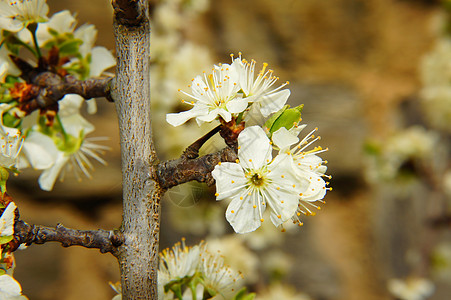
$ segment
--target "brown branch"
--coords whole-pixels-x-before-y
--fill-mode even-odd
[[[184,158],[193,159],[198,157],[200,148],[213,136],[218,132],[221,130],[221,125],[218,125],[218,126],[214,128],[206,134],[197,140],[185,149],[181,157],[182,158]]]
[[[142,17],[141,11],[142,11],[139,7],[139,0],[112,0],[112,4],[114,11],[116,21],[120,24],[130,26],[137,26],[141,24],[145,19],[143,15]]]
[[[27,245],[36,244],[43,244],[47,242],[60,242],[63,247],[76,246],[80,246],[88,248],[94,248],[99,249],[101,253],[105,253],[109,252],[116,256],[117,256],[117,248],[124,243],[124,238],[119,231],[93,230],[79,230],[67,228],[61,224],[57,224],[55,228],[38,225],[31,225],[21,220],[17,220],[14,225],[14,244],[18,246],[23,243]]]
[[[212,178],[211,173],[216,165],[220,162],[235,162],[237,158],[237,155],[235,151],[228,147],[217,152],[194,159],[187,159],[185,156],[178,159],[164,162],[158,164],[156,172],[157,179],[161,187],[165,189],[187,182],[194,180],[201,182],[205,182],[209,185],[214,184],[214,179]]]
[[[63,77],[51,72],[43,72],[36,76],[32,81],[33,85],[39,87],[37,95],[31,95],[32,99],[28,101],[19,101],[24,103],[20,107],[21,110],[28,114],[38,109],[42,109],[53,106],[66,95],[69,94],[77,94],[86,99],[105,97],[109,100],[112,101],[110,94],[111,87],[113,78],[95,78],[84,80],[77,80],[73,75],[67,75]]]

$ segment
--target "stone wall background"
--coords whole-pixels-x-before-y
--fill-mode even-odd
[[[315,299],[394,299],[387,293],[386,282],[389,278],[407,276],[406,245],[422,236],[421,218],[410,218],[410,205],[400,209],[390,196],[390,190],[376,189],[367,184],[363,176],[363,143],[370,137],[384,138],[399,124],[402,111],[399,104],[408,98],[416,96],[420,87],[418,68],[421,58],[433,45],[435,38],[433,26],[440,9],[435,1],[379,0],[337,0],[333,1],[299,0],[212,0],[210,10],[198,20],[188,23],[184,32],[188,38],[209,47],[216,61],[229,61],[229,53],[242,51],[246,57],[268,62],[283,81],[290,80],[291,104],[305,103],[303,119],[311,128],[319,127],[323,145],[330,147],[326,156],[334,190],[326,196],[327,206],[314,218],[310,218],[296,234],[290,233],[280,247],[294,258],[294,267],[286,280]],[[121,217],[120,154],[114,106],[99,100],[99,113],[89,119],[97,125],[97,134],[111,137],[108,144],[113,150],[106,155],[109,167],[98,166],[91,180],[76,181],[69,179],[56,185],[53,193],[38,190],[35,172],[27,171],[12,183],[10,191],[21,210],[22,217],[31,223],[55,226],[59,221],[66,226],[83,229],[119,227]],[[16,275],[29,299],[110,299],[114,295],[107,282],[120,280],[115,258],[94,251],[73,247],[65,250],[59,245],[46,244],[41,246],[32,245],[27,251],[16,253]],[[48,0],[52,13],[66,8],[77,13],[80,23],[91,22],[99,29],[98,44],[114,50],[110,2],[105,0],[88,1]],[[169,204],[163,203],[162,248],[170,246],[183,235],[169,224],[165,209]],[[451,289],[439,281],[436,294],[430,299],[445,299]],[[429,195],[414,200],[420,203]],[[201,239],[195,236],[192,243]],[[419,226],[406,226],[413,223]]]

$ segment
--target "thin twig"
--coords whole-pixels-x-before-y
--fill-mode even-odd
[[[105,253],[109,252],[116,256],[118,247],[123,244],[124,238],[120,232],[115,230],[109,231],[100,229],[98,230],[79,230],[67,228],[59,223],[55,228],[38,225],[31,225],[21,220],[17,220],[14,225],[14,244],[18,245],[23,244],[29,245],[34,244],[43,244],[47,242],[57,242],[61,243],[63,247],[76,246],[80,246],[88,248],[94,248],[99,249],[101,253]]]
[[[193,159],[198,157],[200,148],[213,136],[218,132],[221,130],[221,125],[218,125],[218,126],[214,128],[206,134],[197,140],[189,146],[186,148],[181,157],[182,158],[184,158]]]
[[[204,182],[211,186],[214,182],[214,179],[212,178],[211,173],[216,165],[220,162],[235,162],[237,158],[237,155],[235,151],[228,147],[216,152],[194,159],[187,159],[184,157],[174,160],[163,162],[157,165],[156,175],[160,185],[162,188],[167,189],[189,181],[195,180],[199,182]]]

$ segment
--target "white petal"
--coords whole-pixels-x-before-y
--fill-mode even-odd
[[[244,172],[242,168],[239,164],[225,162],[220,165],[215,166],[214,170],[212,171],[212,175],[216,182],[217,200],[221,200],[234,197],[242,193],[245,189],[245,185],[247,181],[245,177]]]
[[[258,102],[261,106],[261,110],[262,114],[266,117],[273,113],[278,111],[284,106],[287,101],[287,100],[291,93],[289,89],[283,89],[285,90],[278,91],[274,93],[263,95],[258,101]]]
[[[258,207],[259,206],[262,213],[264,212],[265,208],[262,204],[262,200],[260,195],[256,192],[250,196],[244,192],[242,201],[239,196],[235,197],[229,205],[226,212],[226,218],[237,234],[238,233],[246,233],[254,231],[261,226],[261,219]],[[255,208],[252,206],[254,205],[258,206]]]
[[[50,167],[54,164],[58,151],[52,139],[49,137],[39,132],[33,131],[29,133],[24,142],[22,151],[25,156],[32,167],[39,170],[46,169]]]
[[[246,99],[247,98],[236,98],[234,99],[229,101],[226,105],[228,111],[232,113],[240,113],[244,111],[247,108],[248,102]]]
[[[298,142],[299,140],[296,136],[291,133],[284,127],[283,127],[274,132],[272,136],[272,140],[275,145],[279,147],[281,152],[284,152],[289,149],[290,146]]]
[[[51,191],[59,174],[62,169],[67,163],[69,159],[69,156],[64,155],[64,153],[60,152],[57,157],[56,160],[55,164],[50,168],[43,171],[38,180],[38,182],[42,190],[49,191]]]
[[[0,299],[14,299],[13,297],[21,296],[21,292],[22,290],[20,284],[13,278],[9,275],[0,275]],[[26,299],[25,296],[24,299]]]
[[[64,33],[72,33],[76,24],[76,20],[73,16],[68,10],[64,10],[54,14],[47,23],[41,23],[38,25],[37,34],[38,44],[42,46],[49,40],[53,39],[53,36],[49,33],[49,29],[52,29],[56,31],[61,34]]]
[[[66,132],[74,137],[78,138],[81,134],[82,130],[85,135],[94,131],[95,128],[94,125],[89,122],[79,114],[78,113],[70,116],[61,117],[61,121]]]
[[[97,108],[96,99],[94,98],[90,99],[88,99],[86,100],[87,106],[87,110],[88,114],[95,114],[97,112]]]
[[[254,169],[258,169],[267,164],[271,161],[272,156],[271,151],[272,151],[272,147],[269,140],[264,131],[261,127],[257,126],[246,127],[239,135],[238,138],[239,151],[238,149],[238,155],[241,165],[247,168]]]
[[[183,124],[189,120],[190,119],[198,116],[203,114],[207,114],[208,112],[208,108],[200,108],[199,106],[195,106],[190,110],[178,113],[171,113],[166,115],[166,121],[170,124],[175,127]]]
[[[110,68],[116,65],[116,61],[114,56],[113,56],[109,50],[104,47],[97,46],[92,49],[91,56],[90,72],[89,76],[92,77],[96,77],[101,75],[105,70]]]
[[[3,212],[0,218],[0,236],[10,236],[14,234],[14,227],[13,229],[14,224],[14,220],[15,216],[14,212],[17,207],[14,202],[10,202],[6,208]]]

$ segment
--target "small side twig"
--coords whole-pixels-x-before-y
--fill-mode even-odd
[[[67,228],[61,224],[57,224],[55,228],[38,225],[31,225],[21,220],[17,220],[14,225],[14,244],[18,246],[21,244],[31,245],[32,244],[43,244],[47,242],[57,242],[61,243],[63,247],[76,246],[80,246],[88,248],[94,248],[99,249],[101,253],[111,253],[115,256],[117,256],[118,247],[124,243],[124,237],[119,231],[96,230],[79,230]]]
[[[218,125],[218,126],[214,128],[206,134],[197,140],[185,149],[181,157],[182,158],[193,159],[198,157],[200,148],[205,144],[205,142],[221,130],[221,125]]]
[[[195,180],[199,182],[204,182],[211,186],[214,182],[211,173],[216,165],[220,162],[235,162],[237,159],[237,153],[232,149],[228,147],[216,152],[193,159],[187,159],[184,157],[174,160],[163,162],[158,164],[156,172],[157,180],[162,188],[167,189],[189,181]]]
[[[112,101],[110,94],[111,87],[113,78],[93,78],[85,80],[77,80],[73,75],[67,75],[63,77],[51,72],[43,72],[36,76],[32,82],[33,85],[38,87],[37,95],[31,95],[32,99],[24,102],[20,107],[21,110],[28,114],[38,109],[43,109],[51,106],[55,104],[67,94],[77,94],[86,99],[102,97],[106,97],[108,100]]]

